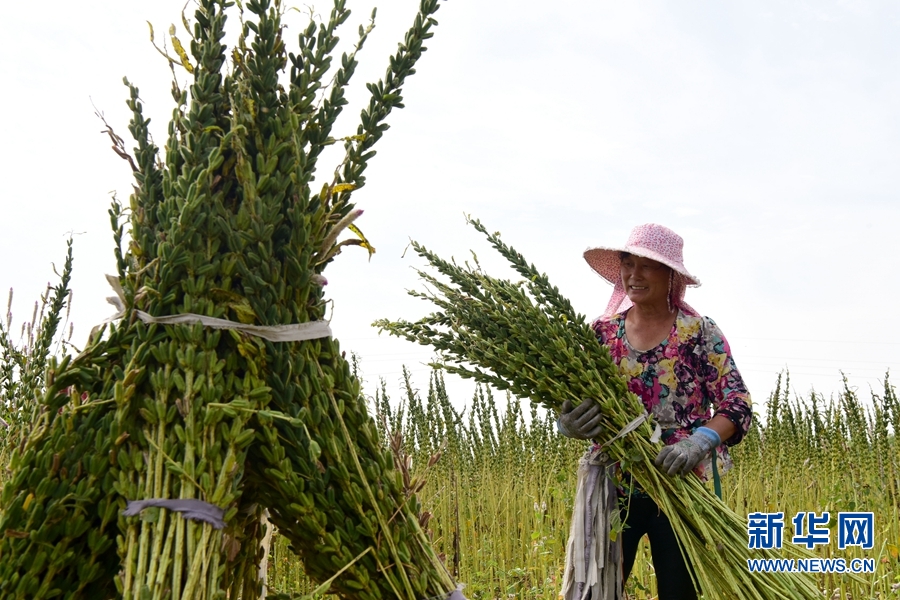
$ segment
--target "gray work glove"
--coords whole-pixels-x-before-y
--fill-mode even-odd
[[[586,400],[573,409],[571,401],[566,400],[561,407],[560,415],[557,423],[557,427],[560,433],[568,437],[578,439],[592,439],[598,436],[602,430],[601,421],[602,417],[601,408],[597,403],[591,400]]]
[[[678,474],[685,475],[690,472],[715,448],[721,443],[720,436],[712,429],[705,427],[699,427],[689,438],[663,448],[659,453],[654,462],[671,476]]]

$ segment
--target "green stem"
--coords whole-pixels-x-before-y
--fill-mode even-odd
[[[152,441],[150,437],[146,438],[148,442],[157,452],[160,457],[165,458],[168,463],[180,469],[181,465],[162,450],[159,444]],[[194,485],[197,489],[202,491],[198,482],[185,472],[180,473],[181,478],[185,479]],[[151,496],[154,497],[166,497],[164,496]]]
[[[169,568],[169,564],[171,561],[172,546],[175,539],[178,528],[175,522],[182,519],[170,519],[165,542],[162,552],[162,557],[160,563],[160,567],[157,572],[155,581],[153,581],[154,591],[153,600],[163,600],[167,591],[165,587],[165,577]]]
[[[203,566],[207,561],[207,549],[209,545],[210,537],[213,530],[212,526],[208,524],[204,524],[200,542],[197,545],[191,558],[191,567],[188,578],[180,597],[186,600],[195,598],[195,589],[199,583]]]
[[[332,582],[370,551],[374,549],[370,546],[360,553],[353,559],[349,563],[345,565],[331,577],[314,589],[309,596],[314,598],[328,590]]]
[[[141,598],[143,585],[149,560],[148,549],[150,541],[151,524],[138,517],[140,530],[139,541],[139,546],[137,558],[137,570],[135,574],[134,585],[134,594],[135,598]],[[150,473],[140,473],[140,479],[144,480],[140,482],[138,488],[143,487],[143,498],[152,498],[152,469]],[[147,468],[153,469],[148,463]]]
[[[127,540],[126,546],[127,548],[125,562],[125,571],[123,579],[124,600],[132,600],[132,588],[133,576],[134,556],[136,545],[136,535],[137,525],[132,523],[128,525]]]
[[[356,445],[347,428],[336,400],[331,390],[327,386],[323,386],[330,401],[341,430],[343,437],[370,502],[372,506],[389,547],[391,554],[399,572],[401,579],[410,600],[415,600],[416,596],[404,568],[390,531],[370,486],[355,449]],[[327,381],[320,364],[316,361],[316,366],[321,382]],[[452,581],[443,581],[449,585],[448,592],[454,588]],[[441,578],[449,580],[447,576]]]
[[[155,529],[150,567],[147,576],[147,585],[154,589],[157,578],[157,573],[160,572],[160,562],[165,561],[162,551],[162,545],[166,530],[171,528],[171,522],[174,517],[168,511],[160,510]],[[165,487],[157,488],[153,497],[162,498],[168,498],[168,478],[166,478],[166,483]],[[161,463],[157,463],[157,469],[163,468]]]
[[[181,583],[183,574],[185,541],[185,519],[177,519],[175,522],[175,553],[173,563],[172,582],[171,586],[173,597],[177,597],[178,592],[181,588]]]
[[[181,468],[186,473],[195,473],[195,449],[194,444],[196,440],[201,439],[200,432],[195,430],[195,422],[191,394],[193,383],[193,371],[188,369],[185,373],[185,391],[182,399],[185,423],[185,457]],[[185,524],[186,532],[185,542],[187,547],[185,556],[188,568],[193,568],[192,560],[195,554],[197,524],[193,521],[188,520]],[[196,498],[194,489],[202,492],[202,489],[196,481],[189,479],[194,487],[187,486],[182,483],[179,498],[184,499],[192,499]],[[179,568],[179,577],[175,581],[173,591],[182,589],[181,572]],[[185,596],[181,596],[188,599],[192,596]]]
[[[155,464],[153,468],[153,493],[152,498],[168,498],[168,477],[164,488],[163,483],[164,460],[162,448],[164,444],[166,427],[165,418],[158,420]],[[152,585],[158,571],[161,558],[161,549],[168,519],[167,511],[160,511],[156,526],[152,553],[147,578],[148,585]],[[158,400],[163,406],[167,406],[167,392],[163,391]],[[145,435],[149,443],[152,436]]]

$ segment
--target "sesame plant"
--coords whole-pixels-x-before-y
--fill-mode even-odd
[[[18,337],[13,330],[13,316],[12,312],[13,290],[9,292],[6,318],[0,321],[0,487],[9,475],[6,468],[10,454],[24,440],[38,405],[38,400],[45,386],[44,377],[49,359],[60,351],[70,341],[72,333],[71,322],[66,335],[65,325],[69,317],[72,295],[70,284],[73,265],[72,242],[70,238],[62,272],[58,274],[59,282],[55,285],[49,285],[35,305],[30,321],[23,321]]]
[[[575,465],[586,444],[558,435],[552,412],[523,411],[514,397],[498,398],[489,387],[478,387],[468,402],[449,401],[440,371],[420,390],[407,371],[399,383],[399,397],[390,398],[386,381],[372,389],[375,421],[386,449],[399,433],[402,449],[408,458],[410,484],[420,485],[426,532],[471,599],[505,597],[554,600],[558,594],[575,488]],[[722,480],[725,503],[740,515],[759,510],[813,511],[873,510],[877,535],[874,550],[838,549],[834,540],[814,550],[819,557],[874,558],[877,572],[857,578],[833,573],[816,575],[816,585],[826,598],[891,598],[900,587],[898,468],[900,457],[893,433],[900,422],[900,405],[890,381],[864,399],[849,387],[830,401],[812,392],[807,398],[790,398],[788,381],[779,377],[768,401],[760,404],[756,423],[742,443],[732,449],[736,467]],[[310,593],[319,586],[310,580],[285,536],[275,536],[269,563],[269,589],[285,598]],[[626,590],[630,599],[648,600],[659,596],[646,542],[641,548]],[[7,458],[0,458],[0,475],[6,472]],[[849,433],[853,424],[859,427],[855,436]],[[441,459],[428,465],[438,451]]]
[[[574,468],[584,444],[558,435],[550,415],[523,409],[519,402],[508,397],[498,401],[489,388],[479,386],[467,409],[460,410],[450,403],[441,372],[433,373],[426,388],[418,390],[407,371],[399,383],[401,400],[397,404],[390,398],[384,383],[375,389],[373,401],[381,438],[407,468],[400,470],[406,486],[419,487],[426,531],[454,578],[465,584],[464,592],[468,598],[556,598],[559,590],[575,485]],[[315,586],[304,576],[301,564],[289,552],[286,541],[276,536],[268,579],[275,589],[295,593],[308,593]]]
[[[386,445],[398,435],[410,466],[409,481],[425,483],[420,495],[434,545],[472,599],[511,598],[555,600],[559,592],[576,485],[575,467],[587,444],[557,434],[553,412],[523,407],[517,399],[492,393],[490,388],[478,385],[472,398],[448,400],[440,370],[420,390],[407,372],[394,386],[383,382],[374,388],[376,419]],[[759,416],[744,441],[732,449],[736,465],[722,480],[724,503],[740,516],[759,511],[783,511],[786,517],[784,547],[792,545],[790,518],[799,511],[830,511],[833,519],[839,511],[872,511],[875,519],[874,546],[870,551],[857,547],[839,548],[835,528],[828,543],[816,546],[813,551],[818,558],[867,559],[875,562],[875,573],[821,573],[812,576],[820,597],[837,600],[891,598],[900,590],[898,464],[900,453],[893,434],[900,415],[895,389],[886,378],[884,387],[862,398],[849,388],[830,400],[813,393],[805,398],[791,398],[787,379],[779,377],[767,401],[758,403]],[[269,576],[277,589],[305,594],[314,589],[284,539],[275,538]],[[641,546],[626,591],[630,599],[645,600],[659,598],[656,579],[646,540]],[[743,565],[744,575],[766,579],[771,573],[749,573]],[[856,435],[849,435],[853,422],[861,426]],[[430,464],[435,452],[441,453],[439,462]],[[388,387],[397,389],[390,399]]]
[[[425,0],[381,81],[369,85],[370,99],[353,134],[339,139],[333,128],[346,103],[345,93],[372,25],[360,28],[354,49],[334,62],[338,30],[351,15],[343,0],[335,0],[327,20],[310,22],[291,43],[281,20],[285,8],[279,0],[201,0],[188,26],[189,44],[171,37],[177,56],[168,59],[191,75],[187,89],[173,83],[174,107],[162,156],[150,135],[138,88],[127,81],[134,152],[108,127],[116,151],[134,170],[135,188],[127,210],[115,202],[111,210],[117,275],[110,278],[120,309],[117,321],[94,332],[81,354],[49,361],[30,434],[11,457],[9,478],[0,496],[0,596],[7,598],[259,598],[260,518],[264,509],[318,588],[359,599],[444,597],[456,587],[420,525],[420,505],[415,492],[407,489],[360,396],[359,384],[325,322],[324,269],[349,245],[373,250],[354,222],[360,215],[350,197],[365,184],[365,171],[392,109],[402,107],[402,88],[433,33],[438,0]],[[341,143],[345,154],[333,174],[314,184],[318,161],[325,147]],[[226,16],[238,12],[240,35],[230,48],[224,42]]]

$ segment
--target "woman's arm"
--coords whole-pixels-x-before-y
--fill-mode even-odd
[[[730,438],[737,432],[737,428],[729,418],[722,415],[716,415],[704,425],[706,427],[715,431],[719,436],[722,443],[726,442]]]
[[[719,328],[711,319],[704,317],[702,329],[703,342],[709,364],[713,367],[706,378],[707,394],[712,400],[716,415],[704,425],[717,432],[723,442],[730,446],[740,442],[749,429],[752,418],[750,395],[735,364],[727,341]]]

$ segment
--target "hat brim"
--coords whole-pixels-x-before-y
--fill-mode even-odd
[[[701,284],[699,279],[688,272],[683,264],[675,263],[668,258],[645,248],[625,246],[620,248],[601,247],[591,248],[585,251],[583,255],[589,266],[602,277],[613,284],[619,281],[621,260],[619,254],[623,252],[657,261],[669,267],[684,277],[686,285],[698,288]]]

